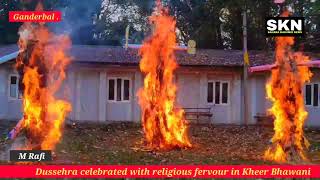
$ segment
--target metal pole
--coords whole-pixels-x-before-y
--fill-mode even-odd
[[[244,56],[243,76],[243,80],[244,84],[243,85],[243,89],[244,93],[243,93],[244,111],[244,124],[247,125],[249,120],[248,117],[248,97],[247,93],[248,87],[247,89],[248,81],[247,83],[248,73],[248,64],[246,63],[245,56],[247,56],[247,20],[247,13],[246,6],[245,6],[243,14],[243,50]]]

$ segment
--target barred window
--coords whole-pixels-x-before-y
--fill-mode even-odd
[[[118,102],[125,101],[129,101],[130,99],[130,81],[129,79],[119,78],[109,78],[108,81],[108,100],[111,101],[120,101]]]
[[[319,84],[315,84],[317,83],[313,84],[306,84],[305,87],[305,105],[310,106],[318,107],[319,105]]]
[[[221,81],[210,81],[208,82],[207,93],[207,101],[208,103],[223,104],[228,104],[229,102],[229,82]]]

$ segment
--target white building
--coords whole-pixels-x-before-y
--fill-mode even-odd
[[[65,82],[64,91],[58,95],[67,99],[72,103],[73,109],[69,115],[70,119],[77,121],[94,121],[98,122],[113,121],[129,121],[140,122],[141,113],[136,94],[139,88],[143,87],[143,76],[138,68],[139,59],[137,49],[130,49],[126,50],[121,47],[74,45],[70,53],[74,58],[67,71],[67,78]],[[249,93],[249,118],[246,122],[243,117],[243,82],[242,78],[243,66],[243,56],[242,51],[232,50],[197,50],[196,55],[190,55],[183,51],[176,51],[176,57],[180,66],[177,70],[175,80],[178,86],[177,102],[181,107],[190,108],[211,108],[212,117],[210,121],[215,124],[256,124],[256,114],[265,114],[270,106],[270,102],[266,100],[265,86],[269,73],[257,73],[249,75],[248,89]],[[18,94],[18,75],[13,67],[17,49],[15,45],[0,47],[0,120],[20,119],[22,115],[21,110],[21,100]],[[305,96],[307,109],[309,113],[307,125],[312,126],[319,126],[320,109],[319,102],[319,83],[320,70],[312,69],[314,75],[310,84],[306,86]],[[250,52],[251,65],[271,64],[273,60],[272,55],[261,52]]]

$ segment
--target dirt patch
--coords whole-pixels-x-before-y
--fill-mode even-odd
[[[94,125],[84,124],[66,127],[62,141],[57,147],[55,152],[57,156],[53,163],[56,164],[271,164],[271,162],[267,162],[263,160],[263,154],[270,142],[273,132],[271,128],[256,126],[225,126],[203,125],[190,125],[189,132],[193,146],[191,149],[183,149],[168,151],[151,151],[146,148],[140,124],[128,123],[114,123],[106,125]],[[306,130],[306,134],[311,144],[309,155],[310,159],[310,163],[320,163],[320,130]],[[0,148],[5,146],[1,143]]]

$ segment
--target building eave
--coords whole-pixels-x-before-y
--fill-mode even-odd
[[[0,64],[2,64],[12,60],[16,59],[17,55],[18,57],[19,51],[17,51],[15,52],[10,54],[0,57]]]

